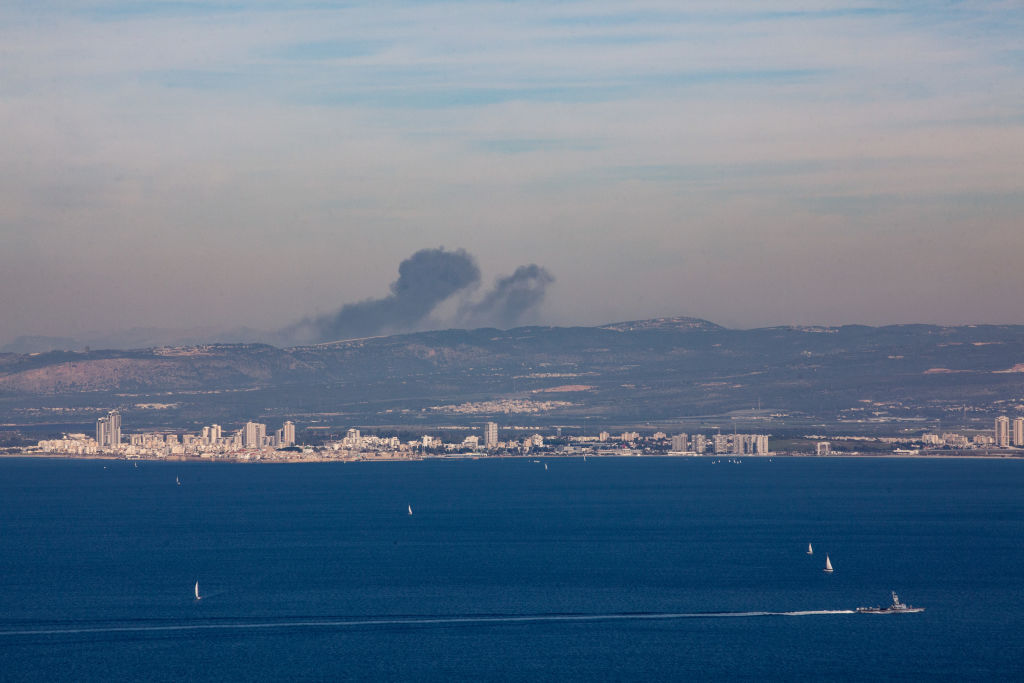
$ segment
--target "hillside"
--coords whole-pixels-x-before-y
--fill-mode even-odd
[[[285,349],[256,344],[224,344],[125,351],[60,352],[0,355],[0,417],[10,423],[88,420],[101,408],[120,407],[136,423],[211,421],[229,422],[256,416],[291,416],[306,422],[415,424],[478,420],[496,414],[507,420],[518,411],[537,421],[607,420],[621,423],[666,420],[762,407],[777,413],[794,412],[829,420],[952,415],[984,417],[1024,403],[1024,326],[782,327],[735,331],[693,318],[668,318],[592,327],[526,327],[511,329],[448,330],[343,341]]]

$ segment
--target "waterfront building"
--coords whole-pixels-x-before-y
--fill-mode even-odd
[[[495,422],[487,422],[485,426],[484,435],[485,448],[496,448],[498,443],[498,424]]]
[[[678,452],[687,452],[689,444],[688,435],[685,433],[681,433],[673,436],[671,442],[671,450]]]
[[[295,445],[296,440],[295,433],[295,424],[291,421],[285,421],[282,429],[283,435],[282,442],[282,446],[286,447]]]
[[[108,413],[108,425],[109,429],[107,446],[117,449],[121,444],[122,439],[121,430],[121,416],[119,410],[115,409]]]
[[[1024,417],[1018,417],[1013,420],[1012,427],[1012,445],[1016,447],[1024,447]]]
[[[266,425],[261,423],[256,423],[251,421],[246,423],[243,434],[243,444],[245,448],[261,448],[264,444],[266,437]]]
[[[1005,416],[1001,416],[995,419],[995,432],[994,437],[996,446],[1001,448],[1010,446],[1010,422],[1008,417]]]
[[[815,453],[819,456],[826,456],[831,454],[831,442],[816,442],[816,448]]]
[[[109,436],[109,421],[107,417],[100,417],[96,423],[96,435],[95,439],[98,447],[103,448],[107,443]]]

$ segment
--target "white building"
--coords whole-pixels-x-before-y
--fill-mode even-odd
[[[485,448],[493,448],[497,447],[498,441],[498,424],[495,422],[487,422],[485,426],[484,435]]]
[[[243,433],[243,446],[246,448],[261,448],[264,444],[266,437],[266,425],[262,423],[256,423],[251,421],[246,423]]]
[[[689,445],[689,441],[687,433],[682,433],[673,436],[671,442],[671,450],[678,452],[687,452]]]
[[[1010,422],[1008,417],[1004,416],[1001,416],[995,419],[995,445],[1001,448],[1010,446]]]

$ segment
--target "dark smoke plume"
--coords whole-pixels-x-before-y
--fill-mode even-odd
[[[554,281],[554,277],[544,268],[535,264],[518,267],[512,275],[499,278],[495,283],[494,288],[478,302],[465,305],[460,309],[459,318],[464,324],[477,325],[492,325],[504,328],[514,327],[520,320],[524,314],[541,303],[545,295],[547,286]]]
[[[418,251],[399,265],[399,278],[391,284],[389,296],[345,305],[337,313],[304,320],[279,332],[273,341],[283,344],[320,342],[371,336],[417,329],[440,304],[459,293],[468,294],[480,283],[480,272],[474,258],[464,250],[449,251],[439,248]],[[455,315],[457,324],[467,326],[485,326],[514,327],[527,312],[542,302],[547,286],[555,280],[545,268],[533,264],[517,268],[512,275],[499,278],[491,291],[478,301],[462,303]]]
[[[304,321],[286,332],[288,336],[306,341],[325,341],[376,335],[383,332],[410,330],[427,317],[436,306],[460,290],[477,285],[480,279],[480,272],[473,257],[464,250],[449,251],[439,248],[419,250],[400,264],[398,279],[390,285],[391,294],[385,297],[346,305],[334,314]]]

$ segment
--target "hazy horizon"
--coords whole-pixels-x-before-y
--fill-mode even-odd
[[[1024,8],[1014,3],[687,3],[386,2],[292,7],[262,0],[200,3],[56,0],[0,7],[4,67],[0,74],[0,142],[5,148],[0,189],[0,346],[24,335],[84,338],[141,328],[291,330],[372,329],[382,311],[412,329],[470,321],[575,325],[685,315],[740,329],[790,324],[1012,324],[1024,322],[1024,231],[1019,224],[1024,202]],[[470,254],[476,270],[427,298],[402,298],[398,266],[416,254],[441,247]]]

